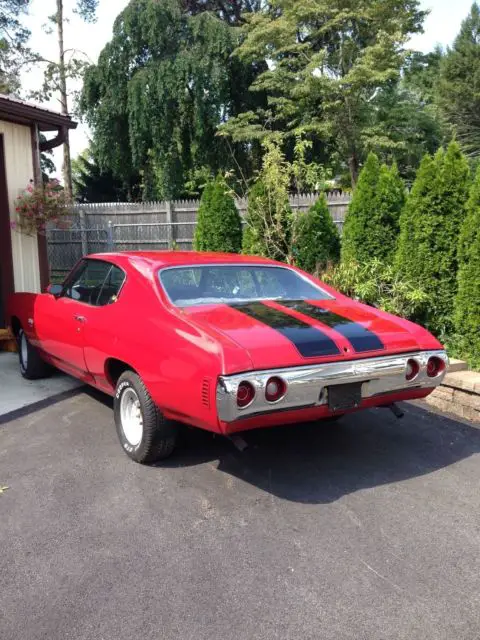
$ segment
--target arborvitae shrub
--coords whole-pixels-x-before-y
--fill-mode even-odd
[[[218,176],[214,182],[207,184],[203,193],[199,210],[194,240],[194,248],[198,251],[210,251],[217,252],[240,253],[242,244],[242,222],[234,201],[228,191],[228,187],[222,176]]]
[[[338,262],[340,255],[340,236],[327,205],[326,197],[322,195],[306,214],[297,214],[294,233],[294,255],[298,266],[307,272],[314,273],[324,269],[329,264]]]
[[[475,366],[480,367],[480,168],[479,168],[472,188],[467,206],[467,214],[461,232],[458,252],[459,256],[458,287],[455,308],[455,324],[458,340],[461,345],[462,351],[461,355],[468,358]]]
[[[368,240],[368,227],[375,205],[377,185],[380,171],[380,164],[378,158],[374,153],[370,153],[362,170],[347,213],[343,230],[342,245],[342,261],[347,263],[354,261],[361,263],[372,258],[366,246]]]
[[[380,169],[375,198],[374,207],[367,225],[367,235],[364,248],[370,255],[370,259],[378,259],[386,264],[392,264],[397,248],[400,224],[400,218],[405,202],[406,191],[405,186],[398,172],[397,166],[395,164],[390,167],[383,165]]]
[[[342,242],[342,261],[347,262],[355,261],[361,264],[376,259],[388,264],[393,261],[397,246],[399,230],[399,220],[405,201],[405,187],[395,164],[390,167],[384,164],[380,166],[377,156],[371,152],[362,171],[346,217]]]
[[[396,257],[396,266],[399,272],[426,292],[428,296],[428,303],[424,314],[417,319],[440,337],[452,332],[454,303],[457,290],[458,251],[459,234],[465,218],[465,205],[467,201],[470,181],[468,164],[457,143],[452,141],[445,153],[442,149],[432,158],[426,155],[421,164],[416,179],[400,220],[400,234],[399,245]]]

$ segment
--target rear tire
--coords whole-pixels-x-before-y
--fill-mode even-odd
[[[114,414],[117,433],[123,449],[130,458],[138,463],[149,464],[168,457],[172,454],[176,446],[178,437],[178,424],[165,418],[160,410],[154,402],[140,377],[132,371],[126,371],[120,377],[117,383],[114,401]]]
[[[40,355],[38,349],[31,344],[23,330],[21,328],[17,337],[20,371],[22,376],[28,380],[34,380],[49,377],[52,372],[52,367],[43,360]]]

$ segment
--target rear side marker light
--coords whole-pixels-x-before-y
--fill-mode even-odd
[[[427,369],[427,377],[434,378],[441,374],[445,369],[445,362],[440,358],[433,356],[428,360]]]
[[[273,403],[278,401],[282,399],[285,395],[287,390],[287,386],[284,380],[278,377],[271,377],[267,382],[265,390],[265,397],[268,402]]]
[[[407,381],[411,381],[415,379],[417,376],[419,372],[420,367],[417,361],[413,359],[409,359],[407,362],[406,372],[406,376],[405,376]]]
[[[248,381],[244,381],[239,384],[237,392],[237,406],[240,408],[245,408],[250,405],[253,401],[255,397],[255,390],[252,384]]]

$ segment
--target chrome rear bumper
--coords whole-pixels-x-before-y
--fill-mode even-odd
[[[412,389],[437,387],[444,378],[449,361],[445,351],[438,350],[379,357],[352,361],[328,363],[318,365],[250,372],[231,376],[221,376],[218,381],[216,395],[218,417],[222,421],[228,423],[256,415],[292,409],[320,406],[328,404],[328,394],[326,388],[335,385],[354,383],[362,383],[362,399]],[[273,375],[283,379],[288,385],[287,393],[283,398],[275,403],[268,402],[265,397],[265,390],[267,382]],[[236,400],[239,383],[249,381],[255,388],[255,398],[247,407],[239,408]],[[446,365],[444,371],[435,377],[428,377],[426,369],[428,360],[433,356],[440,358]],[[407,362],[413,359],[419,364],[419,374],[411,381],[406,380]]]

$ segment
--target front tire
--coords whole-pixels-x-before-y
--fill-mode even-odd
[[[114,414],[117,433],[121,444],[125,452],[130,458],[139,463],[148,464],[169,457],[174,451],[178,436],[178,425],[174,422],[166,419],[152,399],[141,378],[132,371],[126,371],[120,377],[117,383],[114,401]]]
[[[50,376],[52,372],[52,367],[45,362],[41,357],[37,349],[29,341],[23,329],[20,329],[17,337],[20,371],[22,376],[28,380],[34,380],[44,378]]]

